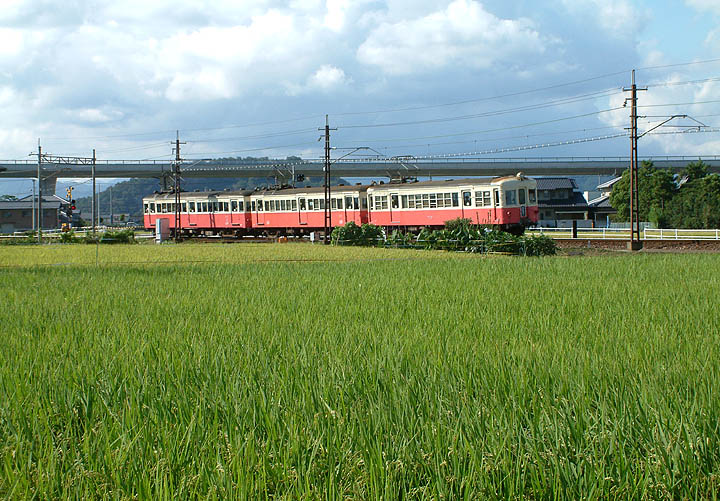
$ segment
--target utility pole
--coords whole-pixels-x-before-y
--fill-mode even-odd
[[[42,229],[43,225],[42,220],[42,183],[41,179],[42,159],[42,149],[40,144],[40,140],[38,137],[38,154],[37,171],[38,193],[38,227],[37,238],[38,244],[42,244]]]
[[[32,209],[32,230],[35,231],[36,229],[36,190],[35,179],[32,179],[32,183],[33,187],[32,192],[32,197],[33,202]]]
[[[96,235],[96,200],[97,196],[96,191],[96,150],[93,148],[92,165],[91,163],[92,186],[91,209],[91,220],[93,236],[94,238]]]
[[[639,203],[638,152],[638,135],[637,122],[638,118],[637,109],[637,90],[647,91],[647,88],[638,88],[635,81],[635,70],[632,71],[631,87],[622,89],[626,92],[630,90],[631,96],[629,99],[631,103],[630,126],[631,151],[630,164],[630,228],[631,232],[630,241],[628,244],[628,250],[639,250],[643,247],[640,238]]]
[[[330,158],[331,149],[330,142],[330,130],[338,130],[335,128],[331,129],[329,126],[329,118],[326,114],[326,123],[324,129],[319,129],[320,131],[324,130],[325,146],[324,171],[324,242],[326,245],[330,243],[330,233],[332,229],[331,212],[331,197],[330,174],[330,167],[331,163]]]
[[[114,218],[113,203],[113,199],[112,184],[109,188],[110,194],[110,227],[114,226]]]
[[[175,156],[175,160],[173,165],[174,197],[175,201],[174,208],[174,234],[176,243],[180,241],[181,227],[181,218],[180,205],[181,201],[180,192],[180,167],[181,161],[180,148],[181,144],[186,144],[185,142],[181,143],[179,139],[179,131],[176,130],[176,140],[174,144]]]

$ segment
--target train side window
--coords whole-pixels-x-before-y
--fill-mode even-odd
[[[315,207],[314,203],[314,199],[308,199],[308,209],[309,211],[313,211]]]
[[[147,214],[149,213],[149,206],[146,202],[145,204],[143,204],[144,209],[144,213]]]
[[[150,213],[154,213],[155,211],[155,205],[154,203],[150,203]]]
[[[316,207],[320,206],[319,207],[320,210],[324,210],[326,205],[325,203],[325,199],[321,199],[317,200],[316,198]]]
[[[352,206],[354,210],[359,210],[360,206],[360,198],[358,197],[353,197],[353,204]]]
[[[255,200],[251,200],[251,212],[256,212],[256,202]]]
[[[183,213],[187,213],[187,203],[182,203],[182,211]]]
[[[518,203],[521,205],[525,205],[526,201],[526,192],[524,188],[522,188],[518,190]]]
[[[494,202],[496,207],[500,205],[500,200],[499,191],[498,189],[494,189]]]
[[[338,198],[337,201],[337,208],[341,210],[343,209],[343,198]]]
[[[406,195],[402,195],[401,198],[401,208],[405,209],[406,208],[408,207],[408,196]]]
[[[393,194],[392,193],[390,203],[391,201],[391,208],[394,209],[398,209],[399,207],[399,195],[395,194]]]
[[[269,211],[270,209],[270,202],[266,200],[265,199],[263,206],[264,205],[263,209],[265,210],[263,211]]]
[[[362,209],[366,209],[368,208],[367,197],[363,197],[359,200],[361,200],[361,207]],[[357,207],[357,203],[356,201],[356,205]],[[356,199],[357,201],[357,198]]]
[[[300,198],[299,201],[299,207],[301,211],[307,210],[306,209],[306,201],[304,198]]]
[[[516,205],[517,201],[517,195],[516,190],[506,190],[505,193],[505,204],[509,206],[510,205]]]
[[[189,212],[195,212],[195,202],[189,202]]]
[[[491,200],[490,191],[483,191],[483,205],[486,206],[490,206],[491,204]]]
[[[433,193],[432,193],[428,195],[429,199],[429,208],[437,208],[437,194]]]
[[[291,202],[291,210],[293,211],[297,210],[297,200],[293,199]]]
[[[374,198],[372,195],[368,195],[368,208],[369,206],[370,210],[374,210],[373,199]]]
[[[345,208],[349,210],[353,209],[353,197],[351,196],[346,196],[345,199]]]
[[[536,190],[534,189],[529,189],[528,191],[529,199],[529,203],[532,204],[536,203]]]
[[[236,200],[232,200],[231,203],[231,211],[233,212],[237,212],[238,210],[238,203]]]
[[[469,191],[464,191],[462,192],[463,198],[463,206],[468,207],[472,205],[472,201],[471,192]]]
[[[223,202],[223,209],[225,212],[229,212],[229,202]]]
[[[245,210],[244,207],[244,201],[242,200],[241,199],[238,203],[239,211],[241,211],[241,212]]]
[[[337,199],[333,198],[331,200],[331,208],[333,209],[337,209]]]
[[[452,206],[454,207],[458,207],[459,205],[459,196],[457,192],[453,192],[455,193],[452,193]]]

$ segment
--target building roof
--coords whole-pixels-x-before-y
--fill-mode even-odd
[[[546,190],[569,189],[573,190],[578,189],[578,187],[573,179],[569,178],[559,177],[546,177],[542,178],[538,177],[539,178],[535,178],[537,182],[537,190]]]
[[[14,201],[0,201],[0,210],[25,210],[27,209],[32,210],[35,206],[32,200],[18,200]],[[47,200],[43,196],[43,210],[48,209],[59,209],[61,205],[61,201]]]
[[[589,204],[590,207],[596,209],[604,209],[615,210],[610,204],[609,199],[609,195],[604,195],[590,201]]]
[[[616,183],[623,178],[621,177],[616,177],[597,186],[598,191],[599,190],[604,190],[611,189],[614,185]]]
[[[545,208],[561,209],[562,208],[588,208],[588,203],[581,192],[573,192],[571,197],[568,199],[561,199],[539,200],[538,203],[540,209]]]

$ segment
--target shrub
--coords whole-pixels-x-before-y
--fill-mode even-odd
[[[105,232],[101,237],[99,241],[101,243],[113,244],[120,243],[135,243],[135,235],[133,230],[126,229],[116,231],[110,230]]]
[[[382,244],[385,240],[382,228],[375,225],[366,223],[360,226],[353,222],[348,222],[346,225],[334,228],[331,234],[331,242],[335,245],[366,246],[373,246]]]
[[[60,238],[59,239],[61,243],[78,243],[82,241],[81,237],[77,237],[74,231],[70,230],[71,231],[64,232],[60,234]]]
[[[557,245],[554,239],[551,238],[546,235],[540,235],[536,236],[525,236],[521,238],[523,245],[524,256],[538,256],[555,255],[557,252]]]

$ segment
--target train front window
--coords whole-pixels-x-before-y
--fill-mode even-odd
[[[526,193],[524,188],[518,190],[518,203],[521,205],[525,205],[526,201]]]
[[[529,203],[532,204],[536,203],[536,190],[534,189],[529,189],[528,191],[529,199]]]
[[[517,197],[516,190],[506,190],[505,193],[505,205],[509,206],[510,205],[516,205],[517,203]]]

